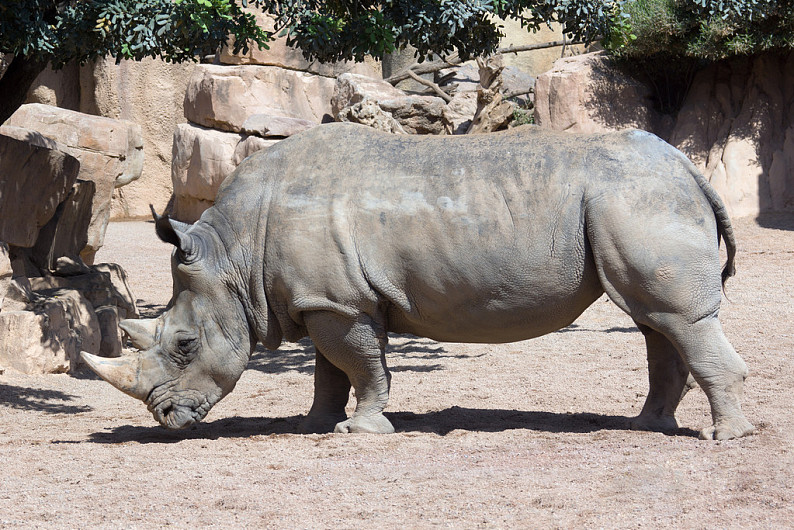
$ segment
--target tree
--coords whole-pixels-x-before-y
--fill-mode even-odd
[[[288,43],[300,47],[307,58],[323,61],[363,60],[366,55],[380,56],[410,44],[416,48],[420,61],[434,53],[443,57],[454,52],[464,59],[495,50],[502,35],[497,17],[519,19],[529,31],[552,21],[560,22],[571,38],[587,40],[609,32],[615,14],[625,0],[282,0],[0,0],[0,52],[14,56],[0,82],[0,123],[4,122],[22,103],[31,84],[48,63],[57,69],[72,60],[83,63],[102,56],[139,60],[145,57],[161,57],[167,61],[181,62],[214,53],[232,34],[236,51],[252,45],[265,46],[276,32],[287,37]],[[271,14],[276,20],[275,32],[269,33],[256,26],[254,15],[243,10],[248,4]]]
[[[605,43],[616,55],[633,59],[663,56],[667,59],[697,59],[714,60],[769,51],[794,50],[794,0],[633,0],[625,5],[624,17],[611,33],[611,39]]]

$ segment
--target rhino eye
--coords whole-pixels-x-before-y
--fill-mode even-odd
[[[198,350],[199,343],[199,339],[195,337],[191,337],[189,338],[182,338],[177,340],[177,348],[172,356],[175,363],[181,368],[185,368],[195,357]]]

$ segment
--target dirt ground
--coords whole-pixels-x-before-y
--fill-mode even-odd
[[[758,431],[746,439],[724,442],[699,441],[696,430],[711,422],[708,402],[699,388],[685,397],[677,417],[683,427],[675,436],[627,430],[628,418],[640,412],[647,386],[643,339],[630,320],[605,298],[598,300],[573,326],[532,341],[502,345],[462,345],[405,337],[391,337],[389,360],[394,379],[388,414],[398,432],[392,435],[297,435],[297,426],[312,402],[313,351],[309,342],[284,344],[278,352],[257,351],[235,390],[212,410],[204,423],[179,433],[158,427],[143,405],[89,374],[28,376],[5,372],[0,378],[0,527],[100,527],[109,528],[194,527],[377,528],[428,527],[734,527],[771,528],[794,527],[794,397],[794,217],[770,217],[760,226],[749,220],[736,222],[739,244],[738,275],[730,281],[720,317],[729,338],[750,367],[743,409]],[[169,247],[156,240],[151,222],[112,223],[98,260],[123,264],[144,315],[157,315],[170,296]]]

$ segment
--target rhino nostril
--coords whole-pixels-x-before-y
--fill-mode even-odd
[[[155,407],[152,411],[154,417],[157,422],[164,426],[168,425],[167,424],[168,415],[172,412],[173,408],[172,404],[169,403],[162,406]]]

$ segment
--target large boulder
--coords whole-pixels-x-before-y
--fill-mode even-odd
[[[203,212],[213,204],[219,186],[244,158],[259,150],[270,146],[279,141],[211,129],[190,124],[179,124],[173,136],[172,180],[174,192],[173,216],[181,221],[192,222],[198,219]]]
[[[0,136],[0,240],[16,246],[25,247],[32,247],[38,238],[41,228],[47,224],[55,213],[57,207],[68,195],[77,178],[81,163],[68,153],[5,135],[11,128],[1,127]],[[27,131],[23,135],[36,135]],[[12,132],[19,132],[15,128]]]
[[[649,131],[659,132],[663,125],[663,117],[653,109],[652,90],[615,67],[607,56],[600,51],[562,59],[555,62],[553,68],[537,77],[535,88],[535,121],[540,126],[552,130],[589,133],[628,128],[637,128]]]
[[[255,65],[276,66],[292,70],[303,71],[322,76],[334,78],[343,73],[350,72],[376,77],[380,77],[381,69],[378,63],[371,58],[362,63],[349,61],[330,63],[323,63],[316,61],[306,61],[300,49],[286,45],[286,37],[276,36],[269,44],[269,49],[260,48],[256,45],[251,46],[246,54],[241,51],[236,54],[233,53],[234,37],[230,39],[228,45],[222,48],[218,57],[221,64],[238,65]],[[273,31],[275,26],[273,16],[263,13],[261,9],[248,9],[256,17],[258,25],[266,31]]]
[[[6,130],[6,125],[27,128],[57,141],[62,148],[80,161],[79,179],[93,181],[95,185],[87,245],[80,256],[88,263],[92,263],[94,254],[102,246],[107,223],[110,217],[112,195],[114,188],[120,187],[140,177],[143,163],[143,147],[140,127],[134,123],[86,114],[41,104],[28,104],[19,108],[0,130],[5,134],[15,134],[19,129]]]
[[[699,72],[695,77],[683,106],[668,140],[690,157],[726,201],[729,212],[736,217],[755,215],[767,211],[794,211],[794,52],[782,55],[766,54],[716,63]]]
[[[260,114],[305,120],[317,123],[330,119],[331,110],[330,102],[334,92],[335,79],[272,66],[227,66],[203,64],[196,66],[187,87],[184,102],[184,112],[187,119],[195,124],[232,132],[241,132],[247,119],[253,115]]]

